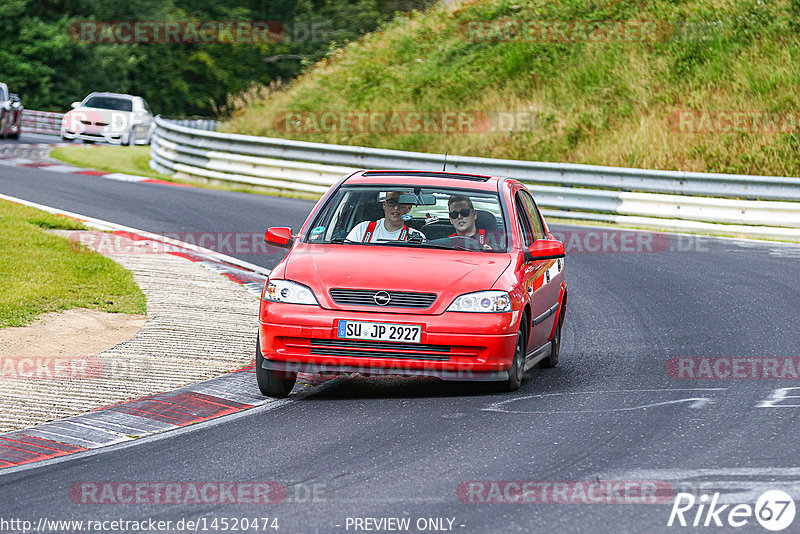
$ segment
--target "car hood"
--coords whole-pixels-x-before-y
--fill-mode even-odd
[[[63,122],[68,123],[72,123],[72,130],[77,129],[79,121],[86,120],[95,123],[105,123],[108,128],[116,130],[126,129],[131,122],[133,116],[133,112],[121,111],[97,108],[85,107],[78,107],[68,112],[64,117]]]
[[[426,313],[442,313],[456,296],[470,292],[490,289],[511,262],[510,254],[430,249],[416,249],[405,247],[362,245],[332,245],[299,243],[287,257],[284,278],[309,286],[314,292],[323,307],[333,309],[375,310],[361,306],[344,306],[336,304],[328,293],[331,288],[366,289],[434,293],[438,295],[435,303]],[[409,313],[409,309],[391,309],[387,306],[381,312]]]

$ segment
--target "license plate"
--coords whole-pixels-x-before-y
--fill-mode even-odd
[[[338,338],[345,339],[353,339],[379,341],[406,342],[407,343],[420,343],[421,337],[421,325],[411,325],[384,323],[378,323],[340,320],[338,324]]]

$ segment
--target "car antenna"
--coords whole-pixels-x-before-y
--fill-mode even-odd
[[[444,172],[446,169],[446,164],[447,154],[447,150],[444,155],[444,162],[442,171]]]

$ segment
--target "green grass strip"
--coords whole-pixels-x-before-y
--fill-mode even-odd
[[[81,224],[73,220],[7,201],[0,201],[0,327],[21,326],[29,323],[42,313],[77,308],[88,308],[110,312],[140,314],[146,313],[146,298],[134,281],[132,274],[114,261],[55,234],[49,233],[46,229],[86,230]]]

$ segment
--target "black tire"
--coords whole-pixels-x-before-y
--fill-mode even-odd
[[[526,340],[524,332],[521,328],[518,333],[517,340],[515,347],[515,351],[511,366],[508,372],[509,375],[507,380],[499,383],[499,390],[505,392],[510,392],[518,390],[520,388],[524,374],[524,369],[526,354]]]
[[[294,387],[297,376],[297,372],[277,371],[263,368],[262,365],[265,360],[261,351],[260,336],[257,340],[255,367],[256,377],[259,389],[263,395],[276,398],[284,398],[288,396]]]
[[[566,304],[566,294],[559,312],[559,318],[557,327],[551,343],[551,352],[550,356],[540,361],[539,368],[553,368],[558,364],[562,331],[563,320],[565,316]]]
[[[20,133],[19,131],[12,134],[9,134],[8,137],[10,139],[18,139],[20,135]]]

